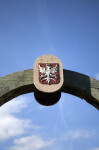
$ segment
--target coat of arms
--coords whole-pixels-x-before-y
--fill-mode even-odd
[[[39,63],[39,82],[42,84],[50,84],[48,85],[52,84],[55,84],[59,83],[59,64],[57,63]]]

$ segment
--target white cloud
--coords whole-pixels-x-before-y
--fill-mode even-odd
[[[99,73],[96,73],[95,77],[98,81],[99,79]]]
[[[92,150],[99,150],[99,147],[91,149]]]
[[[11,137],[19,135],[26,132],[26,127],[27,129],[30,125],[30,122],[28,120],[24,120],[18,119],[12,116],[13,115],[7,115],[9,116],[4,116],[4,118],[0,118],[0,141],[3,140],[5,140]]]
[[[16,118],[16,114],[21,112],[23,109],[27,107],[29,99],[24,96],[21,96],[7,103],[0,108],[0,142],[4,141],[12,137],[14,137],[14,142],[13,146],[10,147],[9,150],[30,150],[38,150],[49,147],[50,146],[54,146],[55,148],[55,144],[57,145],[63,141],[74,140],[81,138],[85,139],[90,138],[93,134],[95,132],[91,131],[91,132],[84,130],[71,130],[66,132],[68,133],[63,133],[65,134],[61,136],[56,138],[52,138],[51,140],[44,140],[44,138],[40,136],[35,134],[30,136],[18,138],[19,135],[24,136],[23,134],[29,132],[30,134],[29,130],[33,128],[35,129],[39,129],[40,127],[36,125],[35,125],[29,120],[21,119],[17,117]],[[61,116],[62,118],[63,116],[62,121],[64,121],[63,112],[63,108],[62,104],[59,104]],[[55,129],[57,125],[57,123],[56,122]],[[95,150],[99,150],[99,149],[92,149]]]
[[[11,114],[12,113],[16,113],[20,112],[23,108],[27,107],[27,103],[28,99],[26,97],[22,96],[21,96],[19,97],[18,97],[8,102],[2,106],[0,108],[0,116],[3,115]]]
[[[15,140],[14,142],[15,146],[13,146],[8,150],[39,150],[39,149],[53,145],[53,140],[47,141],[43,139],[39,136],[35,135],[32,136],[24,137],[23,137]]]
[[[18,97],[2,106],[1,108],[0,106],[0,140],[1,142],[10,138],[13,137],[20,135],[27,132],[29,128],[33,128],[38,129],[39,127],[35,125],[32,124],[30,120],[20,119],[15,116],[15,113],[19,113],[23,108],[27,107],[27,105],[28,99],[26,97],[22,96]]]
[[[73,130],[75,131],[72,130],[70,131],[68,131],[64,136],[65,140],[71,139],[74,140],[80,138],[86,139],[92,137],[92,135],[96,134],[95,133],[94,131],[89,131],[91,132],[84,130]]]

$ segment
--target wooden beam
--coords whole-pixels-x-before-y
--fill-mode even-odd
[[[65,70],[64,68],[64,83],[61,89],[59,90],[62,92],[71,94],[79,97],[82,99],[84,99],[89,103],[98,109],[99,109],[99,81],[95,79],[90,77],[83,74],[78,73],[73,71]],[[8,75],[0,78],[0,106],[1,106],[12,99],[22,94],[30,93],[31,92],[35,92],[36,90],[36,89],[33,83],[33,69],[28,69],[30,70],[25,70],[11,74]]]

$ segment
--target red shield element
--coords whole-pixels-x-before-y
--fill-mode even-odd
[[[59,64],[57,63],[39,63],[38,67],[39,75],[39,82],[42,84],[50,84],[48,85],[54,84],[58,84],[59,82]]]

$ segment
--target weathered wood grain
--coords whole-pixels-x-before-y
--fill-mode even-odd
[[[67,93],[80,97],[81,99],[85,99],[86,101],[98,109],[99,109],[99,81],[86,75],[71,71],[67,70],[64,70],[64,83],[61,89],[60,88],[61,92]],[[0,78],[0,106],[1,106],[10,100],[22,94],[30,93],[31,92],[35,92],[36,90],[36,89],[33,83],[33,69],[28,69],[30,70],[26,70],[18,72],[11,74],[8,75]]]
[[[86,75],[75,72],[74,71],[64,70],[64,82],[63,86],[61,90],[62,92],[69,93],[76,96],[81,97],[79,98],[84,99],[89,103],[98,109],[99,109],[99,81]]]

